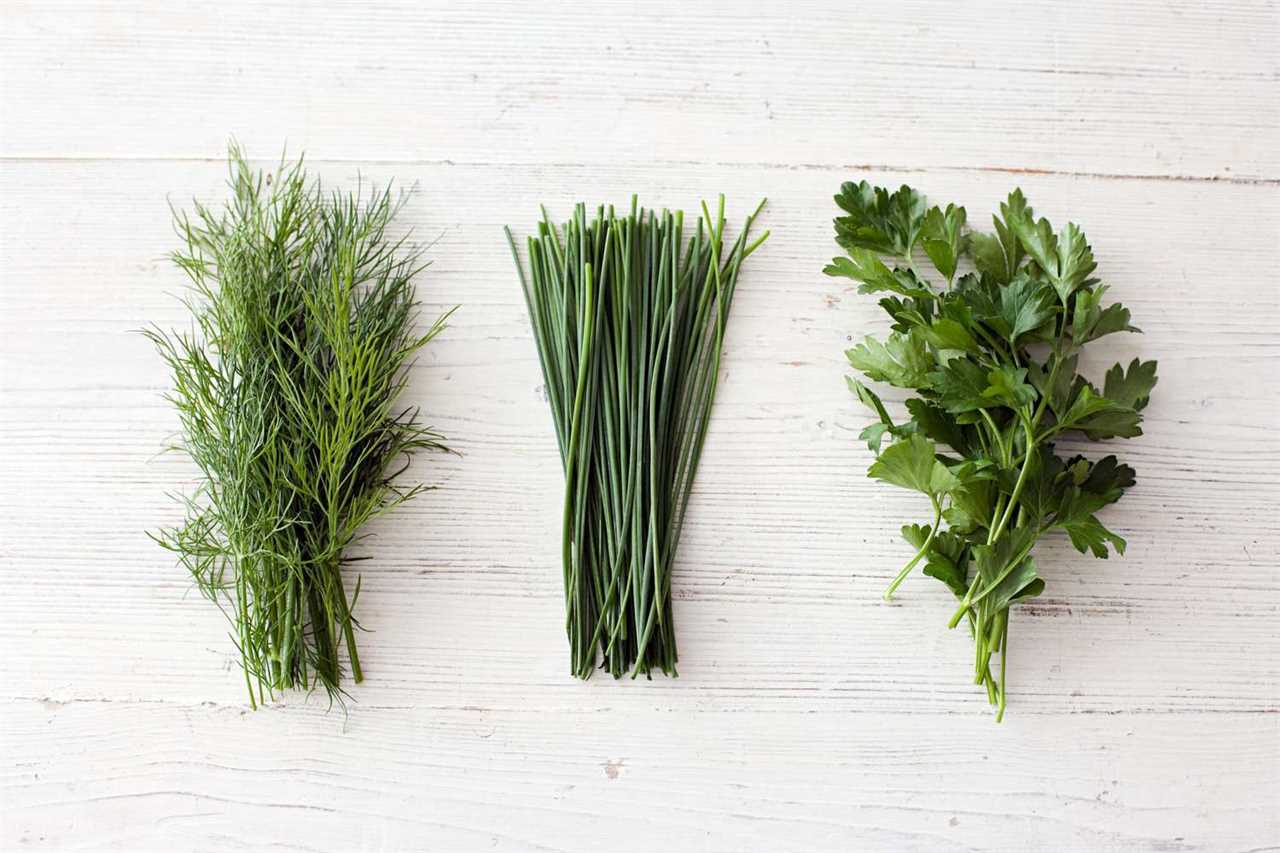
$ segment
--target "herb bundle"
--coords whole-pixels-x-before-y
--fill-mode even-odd
[[[1108,369],[1101,391],[1076,371],[1083,345],[1114,332],[1136,332],[1126,307],[1103,303],[1107,287],[1092,276],[1097,265],[1083,232],[1072,223],[1056,233],[1045,219],[1036,220],[1022,193],[1016,189],[993,218],[994,234],[968,229],[964,207],[929,207],[925,197],[905,185],[894,193],[864,183],[845,183],[835,200],[846,214],[835,220],[836,240],[848,253],[825,268],[826,274],[854,279],[860,293],[884,293],[879,303],[892,320],[892,332],[883,342],[870,337],[846,353],[851,365],[869,378],[917,393],[905,402],[910,419],[896,423],[875,393],[853,378],[849,386],[879,418],[861,434],[877,457],[868,476],[927,495],[933,510],[932,523],[904,525],[902,535],[916,553],[887,588],[886,600],[916,566],[946,584],[960,601],[948,627],[967,619],[976,642],[974,683],[983,684],[1000,720],[1005,709],[1010,604],[1044,590],[1032,552],[1039,539],[1055,529],[1065,531],[1075,548],[1102,558],[1125,551],[1125,540],[1103,526],[1095,513],[1117,500],[1135,482],[1133,469],[1109,455],[1096,460],[1055,455],[1055,441],[1061,438],[1100,440],[1141,435],[1141,413],[1156,382],[1156,363],[1136,361]],[[917,248],[926,255],[940,281],[932,281],[914,264]],[[1000,656],[998,679],[990,669],[995,654]],[[959,274],[966,261],[973,271]]]
[[[671,573],[691,486],[706,435],[728,315],[742,263],[769,235],[747,242],[758,208],[726,250],[723,196],[714,219],[706,206],[691,236],[686,238],[682,212],[638,210],[635,198],[625,217],[601,206],[590,222],[583,204],[559,232],[546,215],[527,242],[529,273],[526,277],[510,228],[506,231],[519,274],[538,350],[565,474],[562,539],[562,562],[572,674],[588,679],[598,663],[616,678],[628,671],[648,676],[653,668],[674,676],[677,655],[671,604]]]
[[[423,268],[418,252],[386,232],[400,204],[389,191],[327,193],[307,177],[301,162],[282,162],[274,176],[252,171],[236,146],[230,147],[230,200],[222,210],[196,204],[194,217],[175,211],[175,227],[184,245],[171,257],[190,279],[191,331],[145,331],[172,371],[173,389],[166,395],[182,420],[182,449],[200,468],[199,486],[185,498],[186,522],[154,537],[188,569],[202,593],[221,607],[231,622],[252,706],[282,689],[323,687],[332,698],[342,696],[343,648],[355,682],[362,681],[353,611],[360,586],[358,578],[349,596],[344,584],[345,553],[365,523],[418,494],[424,487],[396,485],[415,449],[441,449],[440,436],[418,424],[416,410],[395,408],[410,357],[443,329],[443,316],[423,334],[414,334],[417,310],[411,278]]]

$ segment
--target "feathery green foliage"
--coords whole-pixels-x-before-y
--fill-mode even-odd
[[[599,664],[614,676],[676,672],[677,653],[671,605],[671,573],[691,486],[707,430],[729,310],[743,261],[766,240],[768,232],[749,244],[748,231],[764,203],[749,218],[735,242],[726,251],[723,196],[714,219],[706,206],[691,236],[686,238],[682,213],[645,211],[632,199],[629,215],[619,216],[602,206],[590,222],[582,203],[559,232],[544,211],[537,235],[528,239],[529,276],[525,275],[510,228],[507,234],[526,298],[565,472],[562,556],[572,674],[585,680]]]
[[[230,146],[230,201],[220,210],[194,205],[194,217],[175,211],[175,227],[184,245],[171,256],[190,280],[191,331],[145,331],[172,371],[173,389],[165,396],[179,411],[183,450],[200,468],[199,484],[185,502],[186,522],[154,537],[188,569],[202,593],[221,607],[231,621],[252,705],[282,689],[323,687],[332,698],[342,696],[343,647],[355,682],[362,679],[355,634],[358,578],[349,596],[342,579],[346,552],[365,523],[419,493],[424,487],[395,484],[415,449],[442,449],[440,436],[418,424],[416,410],[395,408],[412,354],[443,330],[444,316],[420,336],[412,331],[418,315],[411,278],[423,268],[419,253],[386,233],[400,203],[384,190],[328,193],[307,177],[301,162],[282,162],[273,176],[252,171],[238,147]]]
[[[878,419],[861,434],[877,457],[868,476],[927,495],[933,510],[933,523],[904,525],[901,535],[916,552],[884,593],[887,599],[916,566],[946,584],[960,600],[949,627],[967,617],[976,641],[975,682],[984,686],[1000,720],[1005,709],[1010,603],[1040,594],[1044,587],[1032,554],[1036,541],[1054,529],[1063,530],[1077,549],[1103,558],[1124,551],[1125,541],[1102,525],[1094,513],[1119,499],[1134,482],[1134,471],[1110,455],[1095,461],[1054,455],[1055,440],[1071,435],[1096,440],[1141,435],[1141,413],[1156,382],[1155,361],[1116,365],[1108,371],[1101,391],[1076,371],[1083,345],[1112,332],[1133,331],[1128,310],[1119,304],[1101,305],[1107,288],[1092,276],[1097,266],[1083,233],[1073,223],[1056,233],[1046,219],[1037,220],[1019,189],[1010,194],[990,234],[967,229],[964,207],[929,207],[925,197],[905,185],[893,193],[865,182],[844,184],[835,201],[846,213],[835,221],[836,239],[849,255],[834,259],[824,272],[858,281],[860,293],[884,293],[879,303],[892,320],[892,332],[883,343],[870,337],[846,353],[851,365],[871,379],[916,392],[906,403],[910,419],[895,423],[875,392],[850,378],[850,387]],[[915,250],[922,249],[942,281],[930,281],[914,264]],[[1000,654],[1000,677],[991,673],[991,658]],[[965,260],[973,270],[956,277]]]

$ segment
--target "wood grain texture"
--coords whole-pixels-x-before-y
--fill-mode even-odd
[[[1280,233],[1280,14],[1273,3],[889,4],[854,11],[837,4],[603,4],[535,10],[527,4],[171,5],[5,4],[0,32],[0,624],[0,848],[32,850],[600,850],[919,850],[1244,851],[1280,848],[1280,432],[1278,289],[1268,259]],[[190,464],[158,453],[177,423],[160,398],[167,376],[135,328],[184,324],[166,200],[221,199],[226,133],[269,160],[287,139],[333,185],[393,179],[411,192],[401,223],[432,248],[419,291],[427,314],[462,304],[450,328],[421,358],[408,393],[461,454],[420,459],[410,474],[440,487],[374,527],[361,601],[367,679],[345,715],[303,696],[248,714],[223,621],[143,532],[178,517],[165,493],[191,481]],[[884,328],[875,305],[819,272],[832,253],[830,196],[843,179],[911,183],[982,221],[1015,182],[1045,216],[1082,223],[1111,285],[1146,334],[1100,341],[1087,366],[1098,375],[1114,360],[1158,357],[1161,375],[1142,439],[1115,444],[1140,483],[1105,519],[1131,543],[1126,558],[1095,562],[1056,540],[1041,550],[1047,594],[1014,614],[1010,715],[999,728],[968,679],[970,639],[944,629],[950,597],[933,581],[912,580],[892,606],[878,594],[906,555],[895,530],[927,507],[863,477],[869,454],[855,439],[866,418],[842,382],[848,342]],[[568,676],[557,559],[560,471],[531,336],[500,227],[529,228],[541,202],[564,214],[576,199],[693,206],[723,190],[737,220],[766,195],[770,244],[748,264],[733,311],[721,387],[674,579],[682,677],[672,680],[574,683]]]

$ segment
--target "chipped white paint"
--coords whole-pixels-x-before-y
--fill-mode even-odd
[[[535,4],[79,4],[5,2],[0,10],[0,549],[4,582],[0,603],[0,847],[7,850],[907,850],[1256,851],[1280,846],[1280,568],[1279,289],[1270,256],[1280,234],[1280,16],[1273,2],[929,3]],[[155,456],[176,421],[159,399],[166,375],[134,328],[181,323],[165,197],[219,199],[226,134],[268,159],[287,141],[331,181],[393,177],[414,190],[403,221],[435,244],[419,291],[431,311],[462,303],[452,327],[422,359],[409,392],[463,455],[421,460],[412,473],[442,486],[377,527],[364,574],[365,683],[346,715],[300,698],[249,714],[223,625],[143,532],[177,515],[163,494],[192,474],[182,459]],[[999,728],[967,678],[969,639],[944,629],[948,597],[928,579],[911,581],[891,607],[878,594],[905,554],[894,531],[925,508],[862,477],[868,454],[853,438],[866,417],[843,388],[841,351],[850,338],[883,327],[874,305],[823,276],[835,186],[856,176],[913,183],[937,199],[963,201],[978,222],[1016,182],[1045,214],[1085,225],[1107,278],[1147,334],[1100,344],[1091,367],[1141,353],[1162,363],[1145,437],[1117,447],[1139,469],[1139,485],[1106,519],[1131,542],[1127,558],[1098,563],[1055,542],[1042,555],[1050,589],[1014,620],[1010,715]],[[738,216],[766,194],[772,241],[748,266],[732,316],[723,383],[675,578],[682,672],[678,680],[577,683],[567,677],[556,559],[559,469],[533,348],[499,226],[528,226],[543,200],[562,213],[578,198],[691,206],[723,189]]]

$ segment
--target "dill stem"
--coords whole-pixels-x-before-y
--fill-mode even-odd
[[[335,588],[337,600],[340,605],[339,617],[341,624],[353,681],[358,684],[362,682],[364,678],[359,658],[351,609],[343,583],[340,570],[341,559],[336,557],[331,561],[329,570],[332,584]]]
[[[294,615],[297,605],[297,583],[291,571],[286,575],[286,592],[281,622],[282,626],[282,640],[280,646],[280,673],[277,685],[282,688],[292,686],[294,675],[293,655],[294,627]]]

